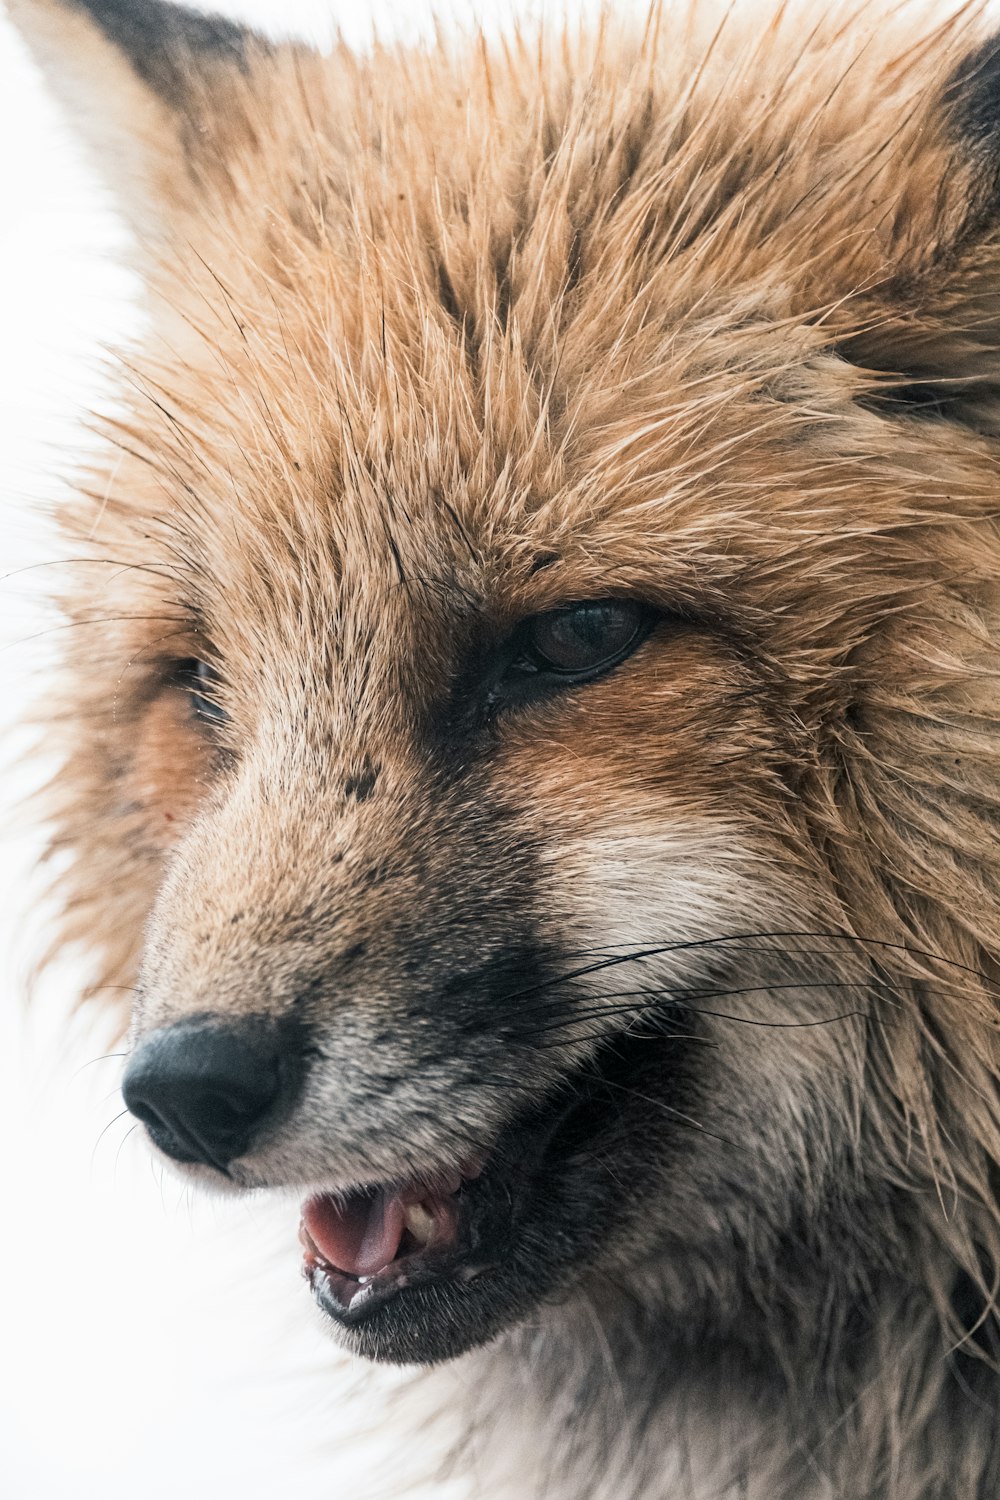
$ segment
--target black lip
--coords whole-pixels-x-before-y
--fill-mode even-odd
[[[490,1263],[478,1264],[475,1258],[460,1251],[452,1251],[446,1254],[411,1255],[378,1275],[361,1282],[320,1261],[312,1261],[307,1257],[304,1273],[317,1303],[321,1310],[346,1328],[356,1327],[407,1293],[443,1283],[465,1286],[496,1273],[496,1257]]]

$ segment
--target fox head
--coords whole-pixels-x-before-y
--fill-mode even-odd
[[[379,1360],[437,1362],[557,1308],[590,1300],[612,1324],[642,1306],[667,1383],[723,1357],[783,1403],[840,1414],[837,1442],[884,1497],[941,1494],[941,1450],[909,1441],[917,1414],[957,1410],[996,1350],[1000,885],[996,644],[1000,116],[997,53],[976,23],[862,8],[850,23],[801,5],[732,15],[705,3],[597,28],[415,52],[321,55],[151,0],[8,0],[129,214],[149,291],[148,331],[125,370],[105,474],[85,485],[66,528],[86,539],[64,600],[71,629],[52,727],[65,763],[51,796],[56,845],[74,856],[64,883],[66,940],[96,947],[104,985],[134,988],[126,1099],[159,1150],[207,1186],[300,1190],[306,1267],[317,1300],[348,1345]],[[922,1353],[897,1368],[903,1324]]]

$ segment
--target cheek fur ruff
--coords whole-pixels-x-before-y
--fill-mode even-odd
[[[418,1402],[461,1406],[484,1493],[623,1500],[992,1500],[999,1491],[1000,761],[997,446],[1000,430],[1000,46],[977,7],[661,4],[642,20],[519,32],[493,51],[475,36],[421,51],[319,54],[154,0],[6,0],[130,220],[151,303],[150,337],[123,360],[122,405],[108,425],[107,472],[83,483],[64,526],[88,548],[64,589],[68,644],[47,738],[64,762],[45,805],[61,860],[62,941],[97,950],[101,993],[142,980],[150,1006],[233,964],[271,997],[293,990],[336,905],[357,953],[381,929],[380,1000],[398,993],[407,918],[420,909],[451,957],[530,925],[541,947],[642,945],[641,926],[731,947],[654,981],[685,986],[692,1058],[683,1089],[656,1101],[693,1128],[669,1158],[635,1149],[644,1174],[611,1259],[593,1258],[570,1291],[453,1368],[423,1374]],[[564,711],[535,701],[503,724],[483,710],[486,644],[548,608],[624,594],[656,607],[661,624],[620,676],[583,688]],[[197,711],[178,665],[207,661],[219,703]],[[720,1126],[754,1147],[752,1165],[718,1150]],[[664,851],[686,827],[683,882]],[[579,1001],[607,1025],[607,992]],[[847,1041],[811,1027],[850,1017]],[[514,1429],[531,1461],[510,1462]]]

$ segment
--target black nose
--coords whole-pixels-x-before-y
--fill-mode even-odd
[[[301,1070],[302,1047],[288,1027],[269,1018],[246,1017],[224,1023],[213,1017],[197,1017],[154,1030],[143,1039],[129,1061],[123,1079],[123,1097],[130,1111],[145,1125],[155,1145],[178,1161],[203,1163],[224,1170],[231,1161],[245,1153],[258,1129],[296,1092]]]

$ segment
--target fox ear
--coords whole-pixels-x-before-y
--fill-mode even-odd
[[[942,114],[944,152],[926,173],[927,231],[894,277],[889,278],[871,301],[869,326],[842,343],[841,353],[881,377],[867,403],[890,415],[946,419],[994,437],[1000,436],[1000,36],[994,36],[967,53],[952,71],[935,106]]]
[[[270,50],[264,39],[226,19],[157,0],[5,0],[10,13],[124,211],[141,234],[154,232],[179,209],[189,206],[197,182],[223,154],[223,144],[244,111],[239,106],[253,62]]]

